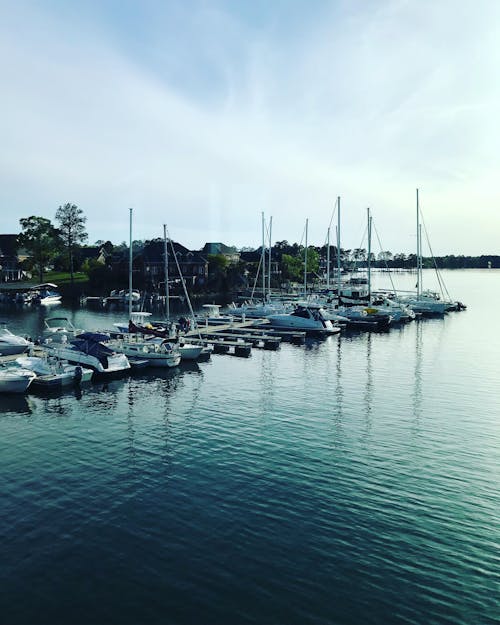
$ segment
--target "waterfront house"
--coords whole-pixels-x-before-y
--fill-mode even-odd
[[[20,265],[20,260],[17,239],[18,235],[14,234],[0,234],[0,282],[6,282],[17,281],[23,279],[23,271]]]
[[[172,282],[180,279],[178,266],[185,281],[188,286],[202,286],[208,278],[208,259],[203,253],[191,250],[176,242],[168,242],[168,262],[169,278]],[[134,255],[134,266],[141,270],[146,281],[155,287],[164,282],[165,271],[164,250],[164,242],[161,238],[147,242],[139,255]],[[176,259],[174,257],[174,250]]]
[[[240,252],[233,246],[228,246],[222,243],[211,242],[207,242],[199,253],[203,256],[207,257],[210,255],[220,255],[224,256],[228,260],[230,264],[234,264],[239,262],[240,258]]]

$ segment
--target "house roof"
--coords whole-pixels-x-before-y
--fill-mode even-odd
[[[207,262],[206,258],[199,252],[194,252],[176,242],[168,242],[168,248],[169,258],[173,261],[172,250],[172,245],[174,249],[176,256],[184,262],[201,263],[205,263]],[[143,260],[147,263],[164,263],[164,242],[161,240],[156,240],[150,242],[145,245],[142,251]]]
[[[17,241],[18,235],[14,234],[0,234],[0,256],[6,257],[11,256],[17,256],[18,248],[18,243]]]
[[[207,242],[201,251],[206,254],[214,254],[233,255],[238,253],[238,249],[233,246],[228,246],[222,243],[218,242]]]

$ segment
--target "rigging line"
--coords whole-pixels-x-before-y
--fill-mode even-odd
[[[305,225],[303,230],[301,239],[299,245],[302,246],[302,244],[305,238],[305,232],[306,228]]]
[[[354,249],[362,250],[363,248],[363,244],[367,235],[368,225],[365,225],[363,234],[360,246],[359,247]],[[351,273],[352,273],[354,269],[355,269],[358,262],[358,260],[356,257],[354,260],[353,270],[352,268]]]
[[[262,264],[262,253],[259,257],[259,262],[252,290],[250,300],[252,303],[259,275]]]
[[[328,228],[331,228],[333,220],[334,219],[338,204],[338,197],[335,201],[334,208],[333,208],[331,217],[330,222]]]
[[[188,305],[193,322],[194,327],[198,330],[198,334],[200,339],[202,338],[196,320],[187,289],[183,275],[181,271],[179,263],[175,249],[167,227],[165,226],[167,237],[170,242],[177,269],[182,283],[183,289]]]
[[[396,295],[396,291],[394,283],[392,277],[392,273],[389,268],[388,265],[387,260],[384,255],[383,261],[387,270],[388,271],[391,284],[394,295]],[[383,249],[379,235],[375,225],[372,220],[372,225],[374,230],[380,247],[380,251],[383,252]]]
[[[440,287],[442,296],[446,296],[450,301],[451,298],[443,279],[438,268],[436,259],[433,252],[424,219],[421,212],[421,220],[423,224],[427,242],[432,258],[437,277]]]

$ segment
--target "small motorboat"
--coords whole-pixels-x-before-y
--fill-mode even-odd
[[[50,317],[45,319],[45,327],[43,331],[43,336],[44,340],[49,340],[53,342],[67,342],[84,332],[84,330],[75,328],[71,321],[66,317]]]
[[[28,351],[34,344],[20,336],[14,335],[6,326],[4,322],[0,322],[3,325],[0,328],[0,355],[13,355],[22,353]]]
[[[16,366],[8,366],[4,367],[0,367],[0,393],[24,393],[35,379],[36,375],[33,371]]]
[[[61,303],[61,294],[57,291],[58,287],[56,284],[50,283],[45,283],[36,285],[31,288],[31,303],[34,304],[48,305]]]
[[[18,357],[15,362],[23,368],[31,370],[36,374],[36,378],[32,381],[32,386],[45,389],[56,389],[74,384],[87,382],[91,380],[93,373],[92,369],[70,364],[70,363],[51,357],[46,358],[36,357]]]

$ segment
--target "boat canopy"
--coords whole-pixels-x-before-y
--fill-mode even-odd
[[[31,285],[30,290],[37,290],[45,288],[49,288],[56,289],[58,288],[58,285],[51,283],[43,283],[38,285],[32,286]]]

